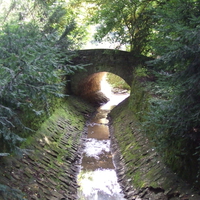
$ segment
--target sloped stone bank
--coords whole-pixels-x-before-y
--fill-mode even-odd
[[[134,113],[128,108],[129,101],[128,99],[122,103],[112,110],[110,115],[112,121],[110,125],[111,142],[112,150],[114,157],[114,162],[116,166],[119,181],[122,188],[128,200],[138,200],[142,199],[149,200],[199,200],[200,196],[198,195],[197,191],[192,191],[190,186],[183,182],[173,173],[165,166],[161,158],[151,143],[145,135],[141,133],[139,124],[137,124],[134,118]]]
[[[41,128],[33,137],[29,138],[24,146],[27,150],[28,154],[24,154],[22,158],[10,157],[1,159],[0,180],[0,184],[5,185],[4,191],[0,192],[0,199],[7,199],[12,200],[19,199],[38,200],[36,199],[53,200],[72,200],[76,199],[77,183],[76,181],[77,165],[80,159],[80,154],[82,143],[85,137],[85,124],[90,114],[94,111],[93,108],[74,97],[69,97],[67,101],[59,108],[55,111],[53,115],[43,124]]]

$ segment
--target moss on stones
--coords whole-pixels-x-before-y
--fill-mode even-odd
[[[141,130],[142,130],[141,122],[145,120],[145,115],[148,110],[148,96],[137,81],[132,85],[131,96],[111,111],[110,115],[112,122],[110,127],[112,146],[113,151],[115,156],[114,161],[116,164],[118,177],[127,199],[132,199],[139,198],[143,199],[148,198],[156,200],[159,199],[169,199],[169,197],[175,196],[179,199],[189,193],[192,195],[192,191],[184,184],[180,180],[165,164],[152,142]],[[199,194],[195,194],[194,200],[200,198]]]
[[[78,186],[76,180],[76,175],[78,168],[77,164],[80,158],[80,151],[85,133],[85,123],[88,117],[94,110],[87,104],[74,97],[69,97],[52,115],[49,119],[45,121],[35,135],[31,136],[23,145],[23,147],[29,150],[29,154],[25,154],[21,157],[5,158],[0,167],[0,171],[4,173],[0,175],[1,183],[8,186],[10,188],[14,189],[18,188],[24,195],[24,199],[53,199],[51,198],[60,199],[64,198],[71,199],[76,199],[76,191]]]

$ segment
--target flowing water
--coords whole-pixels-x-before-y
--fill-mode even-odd
[[[117,177],[114,166],[110,149],[110,143],[108,122],[107,116],[111,109],[122,101],[129,96],[128,94],[118,95],[113,94],[110,101],[99,108],[98,109],[96,114],[90,121],[88,125],[88,133],[86,142],[82,158],[81,170],[78,176],[78,183],[80,187],[78,191],[78,199],[81,200],[123,200],[125,199],[120,187],[117,181]]]

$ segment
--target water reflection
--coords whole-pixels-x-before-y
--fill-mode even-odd
[[[104,140],[109,139],[109,129],[107,125],[95,125],[91,126],[88,126],[88,137],[91,138],[95,138],[99,140]]]
[[[114,169],[114,166],[112,162],[112,156],[109,151],[109,153],[105,153],[99,156],[97,157],[99,158],[94,157],[90,157],[83,155],[82,166],[82,170],[91,170],[95,171],[97,169]]]
[[[129,95],[112,95],[115,97],[113,102],[112,100],[107,103],[99,108],[97,113],[90,122],[88,126],[88,132],[87,141],[86,141],[82,159],[81,170],[78,176],[78,182],[80,186],[78,193],[78,199],[81,200],[124,200],[124,196],[118,183],[116,174],[112,159],[112,155],[110,151],[110,143],[109,134],[108,121],[106,118],[112,107],[116,105]]]
[[[79,193],[79,199],[82,200],[86,200],[84,199],[91,200],[120,200],[124,199],[119,186],[117,183],[117,179],[116,174],[114,170],[106,169],[98,169],[94,171],[83,171],[80,175],[80,181],[79,183],[81,186]]]

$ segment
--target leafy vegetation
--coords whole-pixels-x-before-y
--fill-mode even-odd
[[[200,140],[199,136],[200,130],[199,128],[200,120],[199,110],[200,106],[199,102],[200,96],[199,90],[200,88],[200,78],[199,74],[200,64],[199,54],[200,56],[199,39],[200,29],[199,18],[200,5],[199,1],[189,0],[184,1],[175,0],[167,2],[159,9],[157,11],[156,17],[161,19],[155,28],[157,33],[155,39],[152,43],[156,55],[160,57],[151,63],[153,67],[155,76],[157,81],[153,83],[151,90],[155,96],[151,101],[150,112],[146,120],[145,125],[147,131],[151,136],[155,142],[160,152],[162,152],[165,161],[179,174],[180,174],[189,181],[193,181],[196,180],[198,185],[200,168],[199,157],[199,153]],[[194,172],[190,172],[190,176],[188,176],[189,169],[192,165]]]
[[[0,145],[2,149],[2,157],[9,149],[16,150],[17,146],[32,130],[36,130],[39,125],[59,102],[58,97],[64,97],[63,89],[64,81],[61,77],[72,73],[81,67],[70,65],[71,50],[80,48],[87,38],[87,25],[92,24],[96,26],[95,40],[100,41],[107,40],[116,44],[116,49],[124,46],[135,55],[141,55],[151,56],[156,59],[148,63],[148,67],[138,68],[136,74],[141,74],[134,80],[132,88],[138,85],[138,89],[132,90],[131,97],[135,105],[130,105],[136,113],[136,117],[141,123],[148,136],[150,136],[168,164],[177,172],[187,174],[190,165],[195,167],[194,173],[185,179],[199,180],[200,170],[200,136],[200,106],[199,102],[200,94],[200,4],[199,0],[157,0],[153,1],[145,0],[87,0],[73,0],[69,2],[60,0],[51,0],[45,1],[41,0],[31,1],[14,0],[12,1],[0,1],[2,8],[0,12],[0,76],[1,80],[0,91]],[[149,91],[143,91],[137,81],[150,80],[150,76],[154,78],[145,87]]]
[[[157,5],[156,1],[142,0],[143,1],[137,0],[132,1],[126,0],[122,0],[120,1],[116,0],[112,1],[106,0],[100,0],[92,1],[94,0],[87,1],[81,0],[77,0],[78,3],[82,2],[89,4],[87,11],[88,11],[88,16],[86,16],[86,20],[91,24],[91,23],[96,25],[96,30],[95,37],[96,41],[100,42],[103,40],[109,41],[111,43],[115,43],[117,49],[125,45],[127,50],[131,51],[135,54],[140,54],[148,51],[148,41],[152,32],[152,26],[156,19],[152,17],[154,11],[153,8]]]
[[[112,88],[116,88],[126,90],[130,91],[128,90],[130,90],[130,86],[120,77],[116,75],[111,73],[107,73],[106,75],[106,79],[108,82],[112,87]]]
[[[65,5],[62,1],[49,1],[45,3],[39,0],[34,2],[30,1],[25,2],[21,1],[11,1],[9,6],[5,2],[1,2],[4,13],[0,17],[2,24],[0,38],[0,76],[1,80],[0,93],[0,140],[1,152],[15,151],[19,150],[18,146],[30,133],[37,129],[44,120],[48,116],[59,101],[61,101],[57,99],[65,97],[64,93],[65,79],[63,77],[72,73],[76,70],[82,68],[79,66],[73,66],[69,65],[71,56],[70,49],[75,48],[78,44],[77,40],[75,46],[73,39],[80,38],[80,35],[76,37],[77,31],[76,24],[71,15],[67,16],[67,12]],[[1,155],[6,155],[2,153]]]

